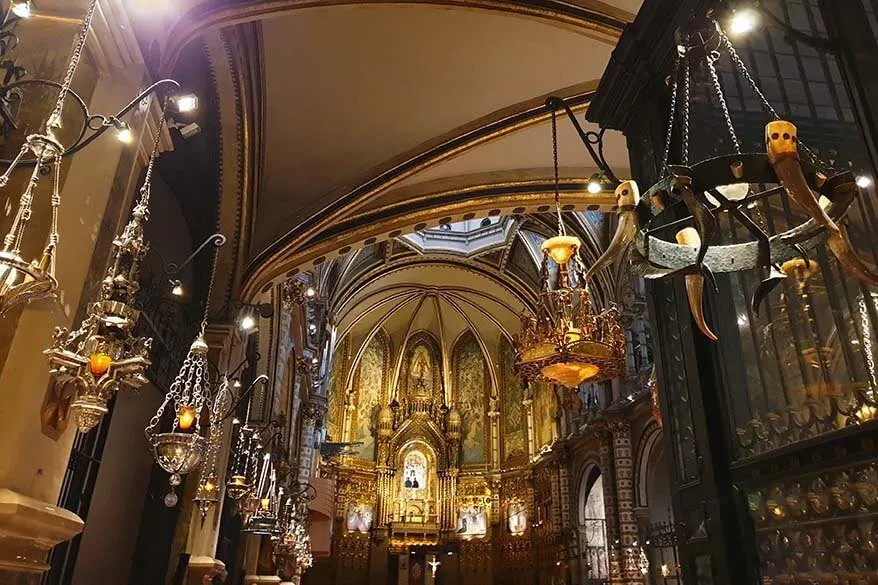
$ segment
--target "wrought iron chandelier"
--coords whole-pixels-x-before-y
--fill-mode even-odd
[[[649,279],[684,278],[692,317],[702,333],[711,340],[718,340],[706,320],[702,297],[706,283],[716,290],[714,274],[761,270],[763,278],[751,297],[751,309],[758,314],[761,303],[789,275],[788,262],[797,260],[810,269],[809,251],[824,246],[850,275],[866,285],[878,286],[878,273],[859,258],[841,221],[860,192],[860,182],[851,171],[835,172],[800,140],[796,126],[779,118],[720,25],[709,14],[696,19],[677,33],[678,56],[671,82],[670,111],[664,152],[659,169],[666,175],[631,206],[619,209],[621,219],[612,244],[600,262],[611,262],[627,253],[635,273]],[[744,85],[749,86],[771,120],[765,127],[764,153],[743,154],[715,65],[725,52]],[[733,154],[690,163],[690,126],[693,78],[696,71],[705,71],[726,127]],[[784,193],[809,216],[808,221],[771,236],[759,204]],[[720,228],[718,216],[724,212],[753,237],[740,243],[718,243]],[[680,137],[680,164],[670,164],[674,136]],[[755,185],[768,186],[759,192],[750,189]],[[670,216],[684,209],[686,217]]]
[[[113,250],[107,275],[102,282],[99,299],[90,305],[87,316],[75,331],[56,326],[53,345],[45,351],[53,370],[49,372],[58,382],[72,382],[76,388],[70,408],[80,432],[89,432],[108,411],[107,403],[112,394],[124,387],[136,388],[145,383],[144,373],[150,364],[149,355],[152,339],[134,336],[133,331],[139,319],[139,311],[134,308],[137,297],[140,266],[149,249],[144,237],[144,227],[149,218],[149,204],[152,178],[165,120],[163,114],[156,134],[140,195],[140,199],[134,208],[130,219],[122,231],[112,242]]]
[[[169,84],[179,88],[178,82],[168,79],[159,81],[148,88],[114,116],[90,114],[84,101],[71,87],[85,47],[97,6],[97,0],[93,0],[88,8],[77,35],[62,83],[44,80],[21,79],[25,71],[11,60],[7,61],[14,70],[10,78],[15,80],[3,86],[0,98],[5,113],[9,97],[18,94],[20,88],[30,85],[45,86],[58,91],[54,107],[44,124],[44,131],[27,136],[17,155],[10,161],[1,161],[9,165],[0,178],[0,188],[7,186],[13,172],[20,167],[33,166],[32,171],[12,215],[13,221],[0,250],[0,316],[15,307],[39,300],[57,298],[56,255],[59,242],[58,215],[61,203],[60,174],[63,157],[71,155],[87,146],[111,127],[120,131],[120,136],[130,136],[130,129],[121,119],[146,97],[161,86]],[[40,192],[40,183],[49,183],[51,215],[42,252],[29,260],[22,247],[35,236],[27,230],[33,213],[34,203]],[[62,113],[68,97],[83,111],[85,123],[73,144],[64,145],[57,134],[63,128]],[[13,10],[17,17],[23,17],[24,12]],[[100,363],[96,363],[98,372],[105,366]]]
[[[595,313],[591,303],[585,267],[580,257],[581,241],[576,237],[567,234],[561,211],[559,187],[559,171],[557,137],[557,115],[552,108],[552,129],[555,188],[555,203],[558,222],[558,235],[543,242],[542,249],[544,254],[540,274],[541,290],[535,315],[525,314],[522,318],[522,331],[515,339],[516,359],[515,370],[525,381],[555,383],[574,389],[584,382],[610,379],[622,375],[625,367],[625,339],[617,308],[614,304],[600,313]],[[550,262],[550,258],[558,268],[553,277]]]

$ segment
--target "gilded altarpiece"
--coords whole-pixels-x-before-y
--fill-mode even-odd
[[[554,441],[556,437],[556,422],[557,402],[554,388],[548,384],[536,384],[534,388],[534,402],[533,404],[536,448],[539,450],[550,446]]]

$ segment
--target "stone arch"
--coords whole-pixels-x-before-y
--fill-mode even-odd
[[[644,428],[636,450],[635,467],[635,502],[637,507],[649,509],[648,522],[652,523],[672,519],[670,480],[664,446],[662,429],[654,419]]]

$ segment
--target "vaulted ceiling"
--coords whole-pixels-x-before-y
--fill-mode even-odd
[[[223,132],[223,197],[241,199],[221,213],[221,222],[237,230],[240,243],[238,277],[252,295],[273,280],[307,269],[360,248],[449,221],[492,215],[518,215],[543,211],[553,192],[550,116],[543,103],[548,95],[567,96],[581,119],[622,30],[639,7],[639,0],[542,2],[461,0],[415,0],[407,2],[332,0],[182,0],[135,22],[141,44],[155,56],[153,66],[168,71],[190,43],[202,43],[214,66]],[[570,124],[561,119],[558,139],[563,192],[570,209],[611,211],[612,194],[588,195],[584,184],[596,169]],[[627,175],[627,154],[623,137],[608,134],[604,152],[619,176]],[[124,0],[145,11],[146,0]]]

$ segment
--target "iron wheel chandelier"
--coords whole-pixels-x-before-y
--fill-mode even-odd
[[[552,109],[552,130],[556,212],[558,223],[558,235],[542,243],[543,259],[540,272],[540,291],[538,304],[534,315],[524,314],[521,333],[515,337],[516,360],[515,372],[528,382],[549,382],[573,389],[587,381],[594,382],[618,377],[625,372],[625,339],[617,307],[613,304],[600,313],[595,313],[591,303],[585,267],[579,253],[582,246],[580,239],[566,233],[560,204],[556,106],[547,103]],[[550,258],[558,268],[553,277],[550,262]]]
[[[691,314],[699,330],[712,341],[718,340],[706,321],[702,298],[705,285],[717,289],[714,274],[758,270],[764,274],[749,303],[755,314],[771,292],[789,276],[795,276],[792,266],[812,267],[808,251],[825,245],[848,273],[865,285],[878,286],[878,274],[860,259],[850,241],[842,219],[861,191],[853,172],[835,172],[799,139],[797,126],[780,118],[757,84],[720,25],[708,13],[677,32],[678,55],[671,83],[671,99],[665,147],[660,169],[666,175],[632,205],[619,206],[620,222],[611,244],[598,263],[609,263],[627,253],[635,273],[649,279],[684,277]],[[693,73],[699,68],[706,71],[729,136],[733,154],[690,163],[690,112]],[[725,51],[743,83],[751,88],[771,120],[765,127],[764,153],[743,153],[719,79],[715,64]],[[784,193],[809,217],[808,221],[771,236],[759,204]],[[717,243],[720,227],[717,215],[726,213],[752,236],[752,240],[731,244]],[[681,139],[680,165],[669,164],[674,135]],[[685,210],[685,217],[668,221],[668,213]],[[758,193],[751,190],[753,185],[769,185]]]

